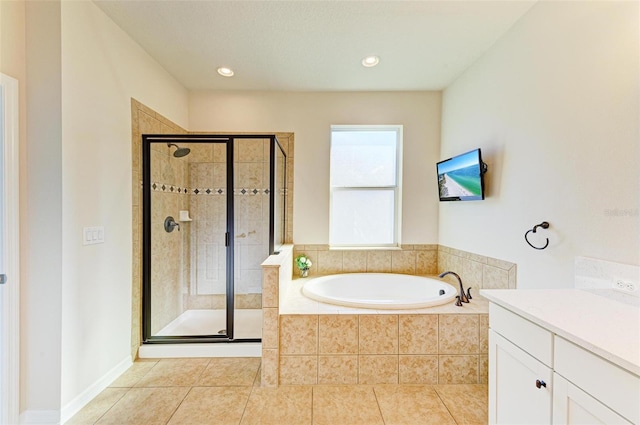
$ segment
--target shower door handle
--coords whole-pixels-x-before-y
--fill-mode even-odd
[[[7,282],[7,278],[6,274],[0,274],[0,284],[5,284]]]
[[[227,248],[230,244],[230,236],[229,232],[226,232],[225,235],[225,245]]]

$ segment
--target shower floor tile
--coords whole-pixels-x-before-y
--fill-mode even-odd
[[[66,423],[73,425],[109,424],[128,425],[167,424],[171,425],[186,424],[206,425],[231,424],[245,425],[254,424],[278,425],[363,424],[408,425],[419,424],[487,424],[487,385],[329,385],[283,386],[276,388],[259,387],[260,358],[186,358],[180,359],[140,360]]]

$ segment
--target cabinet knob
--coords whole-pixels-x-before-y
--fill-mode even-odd
[[[545,389],[547,385],[544,381],[538,380],[536,380],[535,384],[538,389],[542,388],[540,387],[545,387]]]

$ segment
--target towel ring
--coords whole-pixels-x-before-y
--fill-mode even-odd
[[[537,229],[540,227],[544,229],[548,229],[550,225],[549,224],[548,222],[544,221],[543,222],[537,225],[536,225],[531,229],[526,232],[524,236],[525,240],[528,244],[528,245],[537,250],[543,250],[548,247],[549,243],[549,239],[547,238],[546,237],[546,242],[544,246],[540,247],[537,247],[530,243],[528,239],[529,232],[530,233],[536,233]]]

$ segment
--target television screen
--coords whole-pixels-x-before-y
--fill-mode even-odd
[[[480,149],[477,149],[437,163],[437,169],[440,201],[459,201],[480,200],[484,200],[484,185],[483,176],[487,166],[482,162]]]

